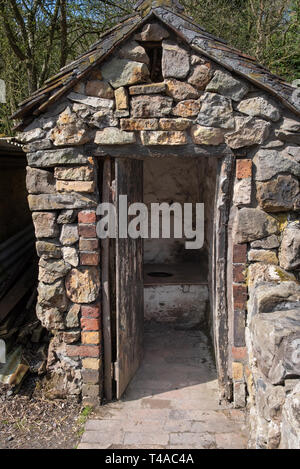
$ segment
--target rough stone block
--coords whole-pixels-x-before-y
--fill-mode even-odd
[[[275,252],[273,251],[261,249],[251,249],[248,254],[248,260],[251,262],[262,262],[267,264],[271,264],[278,265],[278,258]]]
[[[62,245],[67,246],[71,246],[76,243],[77,243],[79,239],[78,228],[77,224],[63,224],[62,229],[60,237],[60,241]]]
[[[197,116],[199,112],[201,107],[201,103],[200,100],[185,100],[187,101],[182,101],[177,104],[173,109],[172,111],[173,115],[181,117],[188,118]]]
[[[77,267],[79,264],[79,259],[78,254],[76,248],[70,247],[63,247],[62,250],[62,254],[65,261],[73,267]]]
[[[141,138],[143,145],[149,146],[154,145],[184,145],[187,141],[187,137],[184,132],[176,131],[141,131]]]
[[[298,210],[300,193],[299,180],[290,175],[279,175],[277,178],[266,182],[256,182],[257,195],[257,199],[261,208],[268,212],[285,212],[294,210]]]
[[[114,92],[112,88],[109,84],[108,82],[97,80],[92,80],[87,82],[86,87],[85,94],[88,96],[96,97],[100,98],[109,99],[109,100],[114,99]]]
[[[257,181],[266,181],[274,177],[279,173],[289,173],[299,178],[300,176],[300,166],[295,148],[297,149],[297,147],[287,147],[285,150],[281,151],[260,149],[256,154],[253,160],[253,162],[256,168],[256,175],[255,177]]]
[[[69,209],[84,208],[89,208],[96,207],[97,203],[93,197],[76,193],[77,194],[53,194],[29,195],[28,198],[29,207],[31,211],[50,210]]]
[[[170,114],[172,109],[173,102],[172,98],[156,95],[154,96],[133,96],[131,103],[131,111],[132,117],[139,118],[160,117],[164,117]]]
[[[221,71],[217,70],[214,75],[214,76],[206,88],[206,90],[211,92],[218,93],[229,98],[235,101],[239,101],[248,93],[249,89],[248,84],[244,81],[239,80],[233,77],[231,73]]]
[[[256,315],[251,321],[250,326],[254,352],[257,362],[259,368],[274,386],[282,383],[284,379],[292,377],[300,377],[300,364],[299,355],[300,333],[300,309],[295,310],[279,311],[261,315]]]
[[[121,119],[120,123],[121,125],[121,130],[128,131],[132,131],[153,130],[157,130],[158,128],[158,119]]]
[[[279,266],[261,263],[259,261],[258,263],[254,263],[249,266],[248,271],[248,281],[249,287],[253,287],[262,283],[266,283],[275,282],[275,283],[293,281],[295,280],[295,276],[293,274],[286,271]]]
[[[169,37],[169,32],[158,24],[156,23],[152,23],[145,25],[141,33],[136,35],[135,38],[138,41],[142,41],[159,42]]]
[[[233,203],[238,206],[249,205],[251,204],[252,196],[252,179],[250,178],[243,178],[245,179],[236,180],[234,186],[234,190]]]
[[[192,120],[183,118],[161,118],[159,122],[159,126],[161,130],[168,131],[184,131],[190,128],[193,122]]]
[[[243,243],[259,239],[264,238],[272,234],[276,234],[280,231],[276,219],[267,214],[263,211],[258,209],[250,208],[243,208],[238,211],[236,220],[235,229],[235,239],[236,243]]]
[[[51,285],[40,282],[38,288],[38,302],[41,307],[49,308],[56,308],[60,312],[64,312],[67,310],[68,302],[65,291],[64,284],[63,280],[58,280]]]
[[[37,238],[54,238],[58,236],[59,232],[58,227],[56,223],[56,214],[54,213],[37,212],[32,214],[35,230],[35,234]]]
[[[279,247],[280,245],[279,241],[278,236],[274,235],[272,235],[268,237],[267,238],[255,241],[251,243],[251,248],[254,249],[260,249],[258,248],[265,249],[274,249]]]
[[[283,233],[281,247],[279,257],[281,267],[288,271],[300,270],[300,227],[298,223],[294,223],[286,227]]]
[[[228,129],[235,129],[235,120],[233,116],[233,111],[232,104],[231,100],[223,96],[213,93],[207,93],[207,92],[202,95],[200,99],[202,103],[201,110],[198,116],[197,121],[200,125],[204,126],[221,128]]]
[[[81,304],[92,303],[96,300],[99,294],[100,286],[100,277],[98,269],[95,267],[79,267],[81,268],[71,270],[66,279],[66,287],[67,295],[70,300],[75,303]]]
[[[211,64],[209,63],[203,63],[205,64],[196,65],[191,75],[188,80],[188,82],[200,91],[205,90],[205,88],[210,81],[212,77],[212,73]]]
[[[96,186],[94,181],[64,181],[58,180],[56,183],[56,188],[57,192],[72,192],[89,193],[93,193],[95,192],[95,188]]]
[[[63,167],[56,167],[54,173],[54,177],[57,179],[67,181],[92,181],[94,178],[94,170],[92,167],[88,166],[82,166],[80,167],[69,168]]]
[[[29,194],[38,194],[42,193],[46,194],[55,192],[55,180],[52,173],[48,171],[27,167],[26,182],[26,186]]]
[[[133,85],[138,83],[142,83],[147,81],[149,77],[149,70],[146,64],[118,58],[113,58],[103,65],[101,71],[102,69],[103,78],[110,83],[113,88],[119,88],[124,86]]]
[[[45,259],[49,259],[54,258],[58,259],[62,257],[61,247],[57,244],[59,243],[44,241],[37,241],[36,246],[37,253],[39,257],[43,257]]]
[[[41,258],[39,262],[39,281],[40,281],[46,284],[51,284],[60,279],[64,278],[70,270],[71,266],[62,260],[45,259]]]
[[[240,112],[248,115],[254,117],[259,117],[276,122],[280,119],[281,115],[279,110],[271,100],[264,97],[253,97],[255,98],[246,99],[240,102],[237,108]]]
[[[197,99],[201,96],[200,95],[199,91],[191,85],[187,83],[173,79],[166,79],[165,81],[166,91],[168,95],[172,97],[175,101],[180,101],[192,99]]]
[[[116,109],[119,110],[125,110],[129,108],[129,98],[127,89],[123,87],[121,87],[117,89],[116,88],[115,93]]]
[[[200,145],[218,145],[224,143],[224,131],[221,130],[223,129],[218,128],[206,127],[198,125],[194,125],[192,128],[191,132],[192,138],[194,143]]]
[[[109,127],[96,132],[95,141],[96,144],[105,145],[121,145],[135,143],[136,139],[134,132],[125,132],[115,127]]]
[[[126,43],[119,49],[117,53],[120,58],[131,60],[133,61],[145,63],[146,65],[150,65],[150,60],[144,48],[139,44],[135,41],[133,40],[131,41]]]
[[[161,82],[163,83],[154,83],[141,85],[131,86],[129,89],[129,94],[133,96],[136,95],[145,95],[158,94],[162,94],[166,92],[167,86],[165,82]]]
[[[79,318],[80,312],[80,305],[77,305],[75,304],[71,306],[66,316],[66,324],[67,328],[76,328],[80,326],[80,322]]]
[[[57,219],[57,223],[59,224],[74,223],[77,217],[77,211],[75,210],[62,210],[59,215]]]
[[[245,118],[238,116],[235,119],[235,124],[236,130],[233,132],[225,134],[225,141],[227,145],[234,149],[250,146],[258,144],[262,144],[268,137],[270,133],[271,129],[270,123],[260,119],[256,119],[252,117]]]

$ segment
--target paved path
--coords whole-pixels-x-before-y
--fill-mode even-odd
[[[87,422],[79,449],[101,449],[105,448],[120,449],[183,449],[206,448],[245,449],[247,445],[247,437],[244,424],[245,416],[244,412],[232,409],[219,405],[216,372],[206,336],[198,331],[179,331],[159,325],[145,331],[145,356],[143,364],[128,388],[122,400],[102,407],[98,410],[94,419]]]

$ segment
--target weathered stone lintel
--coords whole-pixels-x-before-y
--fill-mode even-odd
[[[146,147],[141,144],[136,144],[132,145],[122,145],[122,147],[114,145],[105,145],[105,148],[100,146],[90,146],[89,149],[95,157],[102,157],[107,156],[140,159],[145,159],[159,157],[181,157],[185,158],[196,157],[213,157],[222,158],[232,154],[231,150],[225,145],[214,146],[186,144],[187,145],[179,145],[175,147],[171,145],[155,145]]]

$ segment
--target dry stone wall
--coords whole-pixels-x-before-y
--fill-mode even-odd
[[[184,157],[184,148],[206,148],[206,155],[216,156],[220,147],[228,148],[236,157],[236,175],[233,191],[233,207],[236,212],[233,247],[232,323],[233,341],[231,350],[234,402],[236,407],[244,406],[247,396],[251,410],[252,445],[259,447],[293,446],[299,434],[299,351],[300,329],[299,291],[300,247],[299,205],[300,149],[300,120],[273,97],[192,50],[159,24],[148,24],[83,81],[26,129],[22,137],[28,153],[27,188],[37,236],[37,250],[41,259],[38,310],[39,319],[53,334],[49,355],[48,366],[61,393],[82,394],[85,399],[96,399],[101,393],[101,353],[99,245],[96,236],[96,219],[95,210],[99,197],[97,182],[97,162],[91,147],[105,154],[108,148],[116,147],[123,156],[131,146],[154,150],[165,148],[172,152],[179,151]],[[149,43],[158,45],[162,55],[162,65],[152,62],[147,54]],[[159,83],[150,81],[153,75],[163,77]]]

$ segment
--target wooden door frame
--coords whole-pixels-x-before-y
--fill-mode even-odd
[[[159,156],[198,157],[214,157],[218,159],[218,165],[216,185],[214,215],[213,252],[212,261],[213,273],[211,282],[213,317],[213,334],[216,363],[221,399],[232,400],[232,381],[229,370],[230,356],[229,343],[229,315],[228,294],[230,287],[227,272],[228,261],[227,257],[229,244],[228,237],[228,225],[232,200],[235,163],[235,156],[229,147],[222,145],[215,147],[184,146],[176,148],[146,147],[139,145],[125,145],[124,151],[116,146],[108,146],[106,154],[113,158],[122,158],[147,159]],[[103,157],[103,151],[94,147],[94,155]],[[106,379],[110,379],[106,373]],[[105,364],[107,370],[109,365]]]

